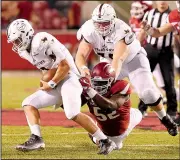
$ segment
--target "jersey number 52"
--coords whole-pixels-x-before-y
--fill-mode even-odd
[[[94,114],[97,118],[98,120],[102,121],[106,121],[108,119],[114,119],[120,116],[121,115],[118,115],[116,111],[112,111],[111,113],[107,114],[99,113],[98,111],[102,110],[98,107],[93,107],[94,113]]]

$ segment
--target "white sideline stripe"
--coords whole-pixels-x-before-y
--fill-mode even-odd
[[[142,145],[125,145],[126,148],[126,146],[129,147],[179,147],[179,145],[165,144],[146,144]]]
[[[139,145],[135,145],[131,144],[133,145],[124,145],[124,147],[179,147],[179,145],[165,144],[147,144]],[[68,148],[77,147],[75,146],[69,145],[65,145],[63,147]],[[50,145],[49,147],[51,147]]]
[[[73,133],[69,132],[70,133],[66,132],[64,133],[48,133],[48,135],[70,135],[83,134],[87,134],[87,132],[71,132]],[[134,133],[129,133],[132,134],[136,135],[137,133],[137,135],[142,134],[169,134],[166,132],[138,132]],[[2,133],[2,136],[25,136],[30,135],[30,133],[18,134],[6,134]]]

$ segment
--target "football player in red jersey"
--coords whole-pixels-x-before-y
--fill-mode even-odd
[[[131,5],[131,11],[130,9],[131,18],[130,16],[129,24],[132,29],[136,34],[136,35],[140,32],[141,28],[140,24],[146,11],[148,11],[152,9],[152,1],[134,1]]]
[[[113,141],[114,141],[116,145],[114,149],[118,149],[122,148],[123,144],[122,143],[123,141],[137,124],[139,124],[142,119],[142,115],[139,110],[131,107],[130,96],[131,90],[130,85],[127,81],[123,80],[119,80],[115,81],[115,73],[112,69],[111,65],[105,62],[101,62],[94,67],[91,73],[91,82],[90,82],[88,78],[84,77],[81,78],[80,81],[84,89],[84,92],[90,112],[94,117],[97,122],[98,126],[102,129],[103,133],[107,136]],[[98,144],[97,140],[89,134],[94,143]],[[91,85],[92,81],[92,87]]]

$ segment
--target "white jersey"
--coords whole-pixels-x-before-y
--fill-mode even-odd
[[[115,21],[115,27],[111,34],[110,34],[103,38],[103,37],[96,32],[92,20],[89,20],[84,23],[77,33],[77,37],[79,41],[82,37],[89,43],[92,44],[95,53],[111,62],[113,57],[114,48],[116,43],[121,40],[125,40],[123,41],[128,45],[129,49],[129,54],[124,63],[127,63],[132,60],[135,56],[141,49],[142,48],[140,43],[136,38],[135,34],[131,31],[131,29],[126,23],[121,20],[116,18]]]
[[[30,53],[25,50],[26,51],[19,52],[20,57],[25,59],[29,61],[31,64],[35,66],[39,69],[44,70],[48,70],[53,68],[57,68],[59,63],[63,60],[66,59],[71,69],[70,68],[70,73],[74,73],[79,74],[79,73],[75,65],[73,58],[69,52],[64,45],[59,42],[56,38],[48,33],[44,32],[39,32],[33,37],[31,45]]]

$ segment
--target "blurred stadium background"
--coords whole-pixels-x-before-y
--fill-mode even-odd
[[[2,31],[2,102],[2,116],[6,114],[6,111],[12,109],[21,111],[21,103],[23,99],[32,93],[38,88],[41,75],[39,71],[28,62],[22,59],[15,53],[11,49],[11,44],[7,44],[6,31],[7,25],[12,21],[18,18],[23,18],[29,20],[37,32],[42,31],[46,31],[52,34],[66,46],[74,57],[78,46],[78,42],[76,38],[76,34],[77,30],[84,22],[90,18],[93,10],[99,3],[103,2],[110,3],[115,9],[119,18],[128,23],[130,16],[130,8],[132,1],[64,1],[48,0],[46,1],[2,1],[1,23]],[[118,158],[153,159],[179,159],[179,142],[178,137],[173,138],[163,131],[149,131],[148,127],[154,127],[149,125],[146,130],[135,129],[132,134],[128,137],[124,147],[121,152],[116,151],[109,156],[108,157],[96,155],[96,148],[90,141],[82,128],[69,128],[57,127],[43,126],[42,130],[44,138],[47,144],[47,148],[46,151],[23,154],[15,151],[13,147],[17,144],[25,140],[29,134],[28,126],[16,126],[10,125],[11,121],[8,122],[8,117],[5,117],[7,121],[2,128],[2,158],[5,159],[38,159],[42,158],[46,159],[63,158],[74,158],[107,159]],[[88,64],[90,68],[97,63],[98,59],[92,52],[89,57]],[[138,101],[137,94],[132,94],[132,107],[137,107]],[[173,1],[169,1],[171,9],[175,9],[175,4]],[[47,108],[46,111],[54,112],[53,108]],[[82,110],[88,112],[87,107],[83,107]],[[50,115],[47,120],[53,119]],[[19,120],[17,116],[15,120]],[[57,112],[61,111],[63,110],[57,110]],[[70,134],[74,132],[76,134]],[[69,154],[70,151],[73,154]],[[26,124],[25,118],[24,123]]]

